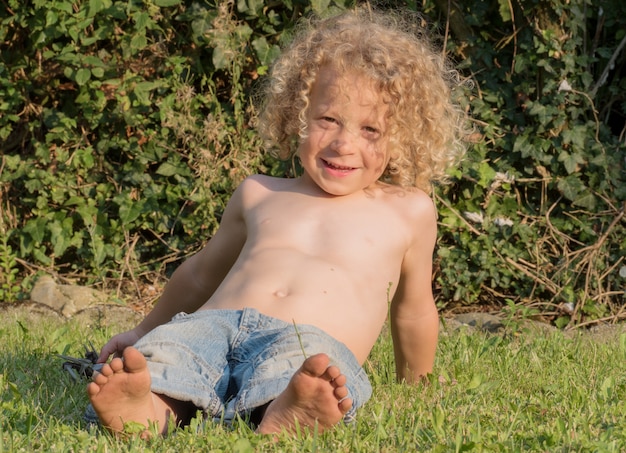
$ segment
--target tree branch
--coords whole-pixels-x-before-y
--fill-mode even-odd
[[[457,3],[452,0],[434,0],[439,10],[445,14],[450,28],[458,43],[464,44],[462,47],[463,51],[467,49],[469,54],[473,54],[473,46],[469,46],[469,42],[475,34],[472,28],[468,26],[464,19],[463,14]],[[464,55],[462,56],[466,57],[469,55]]]
[[[625,35],[611,57],[602,74],[590,92],[590,96],[593,98],[599,88],[605,84],[608,77],[608,73],[614,66],[616,60],[622,50],[626,44],[626,37]]]

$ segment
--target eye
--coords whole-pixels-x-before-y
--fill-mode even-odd
[[[316,120],[317,126],[323,129],[328,129],[336,127],[340,123],[334,117],[326,116],[321,116]]]
[[[374,140],[379,138],[381,134],[379,129],[370,126],[366,126],[362,128],[363,132],[363,134],[366,138]]]

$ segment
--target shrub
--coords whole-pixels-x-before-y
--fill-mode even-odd
[[[471,148],[454,186],[439,191],[443,237],[438,251],[440,302],[443,307],[450,301],[463,304],[483,302],[501,304],[507,299],[539,307],[560,326],[623,316],[626,237],[624,223],[626,196],[625,150],[626,116],[623,73],[626,58],[620,48],[626,43],[624,3],[608,2],[593,7],[589,2],[552,0],[544,2],[465,2],[461,12],[466,28],[455,27],[465,47],[450,45],[450,50],[463,60],[462,65],[475,83],[475,92],[468,102],[483,138]]]
[[[0,64],[0,146],[3,151],[0,177],[4,206],[20,211],[16,225],[5,233],[6,245],[30,266],[98,281],[156,268],[191,252],[213,233],[227,198],[240,180],[251,172],[266,171],[282,172],[282,167],[261,153],[260,143],[249,124],[255,115],[251,97],[255,82],[277,52],[282,31],[298,14],[299,5],[265,5],[264,1],[216,2],[157,0],[144,2],[103,0],[76,1],[70,0],[11,2],[0,12],[1,59]]]
[[[255,116],[254,91],[296,19],[309,12],[345,8],[350,0],[281,1],[259,0],[151,0],[141,1],[94,0],[6,1],[0,13],[0,268],[0,297],[10,301],[27,289],[29,275],[39,269],[91,283],[121,282],[149,272],[164,274],[167,268],[198,248],[214,232],[227,198],[239,181],[249,173],[293,174],[290,163],[279,162],[264,154],[252,124]],[[626,274],[624,216],[626,198],[624,124],[626,113],[624,72],[626,6],[618,0],[608,0],[592,5],[584,0],[507,1],[503,0],[456,2],[431,0],[400,2],[406,7],[420,10],[431,25],[441,31],[446,52],[458,60],[462,73],[475,84],[464,100],[478,131],[462,165],[454,174],[454,184],[436,190],[440,221],[435,280],[438,305],[444,310],[458,305],[520,303],[536,308],[560,326],[623,317]],[[397,2],[381,2],[382,7],[397,7]]]

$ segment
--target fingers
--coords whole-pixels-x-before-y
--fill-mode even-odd
[[[97,363],[105,363],[112,354],[115,357],[121,357],[125,348],[134,344],[139,338],[132,330],[114,336],[104,345],[97,360]]]
[[[97,363],[106,363],[111,355],[115,357],[121,357],[122,351],[123,351],[123,347],[120,349],[117,343],[112,343],[113,340],[111,340],[103,347],[97,360]]]
[[[96,363],[106,363],[111,353],[107,350],[103,348],[98,358],[97,359]]]
[[[112,354],[116,354],[119,349],[117,340],[117,336],[115,336],[106,343],[103,347],[97,360],[97,363],[106,363]]]

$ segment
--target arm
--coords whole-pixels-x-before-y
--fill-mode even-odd
[[[399,285],[392,301],[390,314],[397,375],[398,380],[414,383],[432,371],[438,338],[439,319],[432,293],[432,256],[436,239],[436,221],[435,208],[429,200],[421,203],[415,220],[414,239],[404,257]]]
[[[150,313],[133,329],[115,336],[104,346],[97,361],[105,362],[111,354],[121,354],[124,348],[135,343],[138,339],[159,325],[169,322],[174,315],[180,312],[191,313],[200,308],[212,295],[225,277],[236,260],[246,240],[246,229],[243,213],[242,186],[234,192],[223,214],[219,229],[203,249],[181,264],[173,274],[166,286],[162,295]]]

